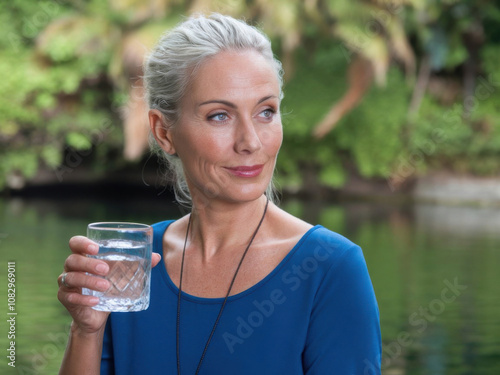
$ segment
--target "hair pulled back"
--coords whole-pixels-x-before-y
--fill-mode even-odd
[[[174,126],[180,117],[180,104],[192,76],[206,59],[224,51],[236,51],[253,50],[259,53],[270,62],[276,72],[280,88],[280,100],[283,96],[282,92],[283,76],[282,65],[273,55],[270,41],[266,35],[256,28],[234,18],[215,13],[208,16],[196,15],[188,18],[173,29],[165,33],[145,61],[143,76],[146,100],[150,109],[156,109],[162,113],[166,126]],[[178,202],[183,205],[190,206],[192,202],[186,181],[181,160],[175,155],[170,155],[165,152],[157,145],[155,141],[151,141],[151,147],[164,161],[167,168],[167,174],[173,183],[175,195]],[[272,180],[266,192],[269,199],[274,200],[274,188]]]

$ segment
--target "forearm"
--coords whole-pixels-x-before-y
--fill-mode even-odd
[[[100,373],[100,367],[102,351],[104,331],[104,327],[97,332],[91,334],[80,332],[73,324],[70,333],[67,346],[59,373],[61,375],[92,375]]]

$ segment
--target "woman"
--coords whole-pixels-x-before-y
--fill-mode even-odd
[[[192,213],[176,221],[161,222],[154,225],[154,251],[151,287],[151,302],[148,310],[136,313],[106,313],[91,309],[97,298],[81,295],[81,287],[105,291],[107,280],[90,276],[84,272],[105,276],[109,268],[104,262],[84,257],[97,252],[97,246],[83,236],[70,239],[72,253],[65,263],[64,284],[59,276],[59,298],[73,317],[71,333],[61,369],[62,374],[198,374],[371,374],[380,372],[380,336],[377,304],[361,249],[345,238],[320,226],[313,226],[286,213],[272,203],[272,176],[282,140],[280,109],[282,78],[281,64],[273,58],[269,40],[256,29],[232,18],[216,14],[209,17],[191,17],[162,38],[147,60],[144,79],[150,108],[149,119],[152,133],[176,179],[176,195],[179,201],[192,207]]]

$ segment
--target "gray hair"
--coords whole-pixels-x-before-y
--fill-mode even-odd
[[[282,65],[273,55],[269,38],[262,32],[256,28],[234,18],[215,13],[207,17],[199,15],[188,18],[173,29],[162,36],[156,46],[147,58],[145,63],[143,76],[146,100],[150,108],[159,110],[167,123],[174,125],[180,118],[180,104],[193,73],[206,59],[223,51],[232,51],[255,50],[270,62],[275,71],[279,82],[280,100],[282,99],[283,72]],[[186,180],[181,160],[175,155],[170,155],[163,151],[152,137],[151,147],[165,164],[167,168],[167,174],[173,184],[176,198],[179,203],[186,206],[190,206],[192,201]],[[269,200],[274,201],[276,197],[274,185],[272,179],[266,191]]]

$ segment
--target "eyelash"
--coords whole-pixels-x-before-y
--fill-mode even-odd
[[[208,116],[207,120],[212,121],[214,121],[219,123],[223,123],[227,121],[228,121],[228,117],[229,117],[227,112],[219,112],[212,115]],[[276,109],[272,108],[269,107],[260,112],[259,115],[265,112],[270,112],[270,115],[263,118],[267,119],[272,119],[272,118],[276,113]],[[215,119],[219,116],[224,116],[227,117],[223,120],[217,120]]]
[[[213,121],[219,122],[223,122],[227,121],[228,114],[225,112],[219,112],[212,115],[208,116],[208,120]],[[226,116],[226,119],[222,120],[216,120],[216,117],[222,115]]]
[[[277,112],[272,108],[267,108],[261,112],[261,114],[265,112],[269,112],[271,113],[270,116],[264,118],[269,119],[271,119],[274,115]]]

